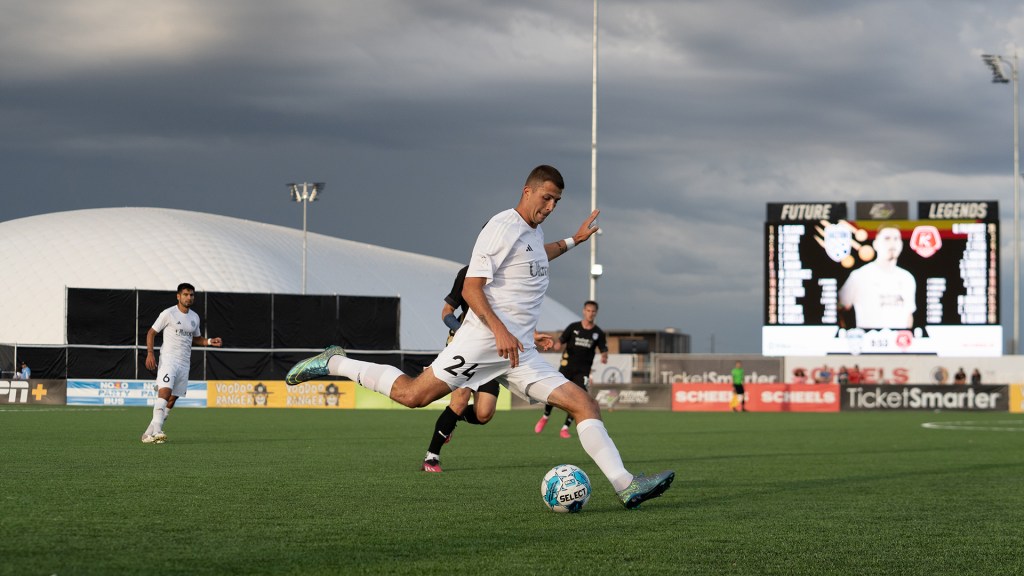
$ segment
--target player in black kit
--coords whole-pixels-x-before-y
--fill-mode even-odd
[[[477,403],[471,404],[472,391],[468,389],[459,389],[451,395],[450,403],[438,418],[421,470],[428,472],[441,472],[440,455],[443,445],[448,442],[459,420],[479,425],[486,424],[493,414],[500,386],[496,380],[481,386],[477,392]],[[442,319],[449,328],[449,342],[459,328],[468,306],[461,295],[468,266],[464,266],[458,273],[450,293],[444,299],[445,304],[442,309]],[[462,311],[456,317],[456,311]],[[485,399],[480,397],[486,393]],[[484,408],[478,411],[478,407]]]
[[[598,311],[598,304],[593,301],[586,301],[583,307],[583,320],[569,325],[563,332],[559,339],[560,346],[564,349],[559,370],[562,375],[585,390],[589,388],[589,377],[596,351],[600,350],[602,363],[607,363],[608,351],[605,333],[596,325],[595,321]],[[544,414],[535,426],[535,433],[541,433],[549,418],[553,408],[549,403],[544,410]],[[560,432],[561,438],[571,438],[569,428],[573,421],[572,415],[568,415]]]
[[[495,411],[500,385],[496,379],[480,386],[475,393],[466,387],[453,391],[449,404],[439,416],[435,424],[429,445],[421,467],[422,471],[436,473],[442,472],[440,457],[443,446],[448,443],[458,422],[463,421],[477,425],[483,425],[490,421]],[[443,322],[449,327],[449,343],[460,326],[469,306],[462,297],[462,293],[468,266],[464,266],[457,274],[450,293],[445,298],[441,313]],[[547,350],[554,345],[551,337],[540,333],[535,333],[535,343],[540,350]]]

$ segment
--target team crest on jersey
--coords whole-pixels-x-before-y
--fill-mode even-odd
[[[846,227],[833,224],[828,224],[824,231],[824,247],[827,254],[833,261],[839,262],[851,253],[852,234],[850,230]]]
[[[592,336],[593,340],[598,340],[599,336],[597,333],[593,333]]]

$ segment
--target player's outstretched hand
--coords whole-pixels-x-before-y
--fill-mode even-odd
[[[545,352],[553,348],[554,344],[554,340],[550,335],[538,332],[535,332],[534,341],[535,339],[535,344],[540,351]]]
[[[587,219],[583,222],[578,230],[573,236],[573,240],[578,244],[582,243],[588,240],[593,234],[597,233],[600,229],[596,224],[596,220],[601,210],[594,210]]]

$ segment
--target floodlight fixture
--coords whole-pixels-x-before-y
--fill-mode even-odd
[[[303,239],[302,262],[302,294],[306,294],[307,264],[307,207],[309,202],[314,202],[325,187],[325,183],[321,182],[311,183],[304,182],[300,184],[296,183],[289,183],[286,185],[289,190],[290,196],[294,201],[303,203]]]
[[[1002,56],[998,55],[984,54],[982,57],[983,61],[988,65],[991,70],[993,75],[992,80],[993,83],[1009,83],[1010,79],[1005,74],[1002,65],[1004,62]]]

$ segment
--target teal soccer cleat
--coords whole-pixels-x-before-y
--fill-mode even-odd
[[[332,345],[319,354],[301,361],[291,368],[285,379],[287,385],[292,386],[317,378],[329,375],[328,368],[328,363],[331,357],[338,355],[345,356],[345,352],[340,346]]]
[[[643,474],[636,475],[628,487],[617,492],[624,506],[628,509],[638,508],[644,501],[658,497],[670,487],[675,475],[674,471],[665,471],[648,477]]]

